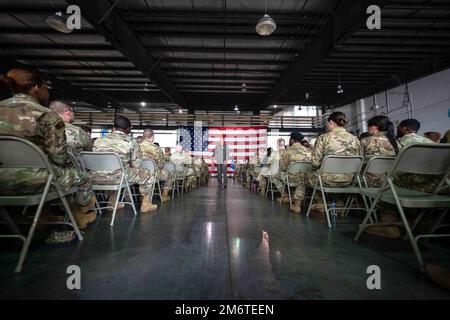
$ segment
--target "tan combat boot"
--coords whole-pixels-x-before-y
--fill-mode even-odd
[[[83,207],[76,206],[72,206],[71,209],[73,215],[77,224],[79,229],[82,230],[86,228],[87,224],[91,223],[95,221],[97,217],[97,214],[93,211],[85,212],[83,211]]]
[[[300,214],[301,212],[301,201],[297,199],[294,199],[294,203],[291,205],[290,206],[290,211],[296,214]]]
[[[373,235],[387,238],[394,239],[400,238],[401,235],[398,226],[372,226],[365,229],[364,228],[364,232]],[[390,223],[397,222],[397,213],[391,211],[387,212],[381,212],[379,222],[382,223]]]
[[[315,199],[316,204],[313,204],[311,207],[311,211],[314,211],[315,213],[319,213],[319,215],[325,215],[325,205],[324,205],[322,197],[320,195],[316,194]]]
[[[259,194],[263,196],[264,198],[265,194],[265,188],[261,187],[260,186],[259,193]]]
[[[163,202],[167,202],[172,198],[169,195],[169,191],[171,190],[163,190],[162,195],[162,202],[165,203]]]
[[[289,196],[287,195],[285,195],[282,197],[277,198],[277,202],[279,202],[283,204],[287,204],[291,203],[289,201]]]
[[[143,199],[140,210],[141,213],[147,213],[152,212],[157,210],[157,205],[151,203],[151,200],[150,200],[148,195],[143,198]]]
[[[112,207],[110,208],[106,209],[109,211],[113,211],[114,206],[117,198],[117,192],[111,191],[113,192],[108,192],[109,197],[108,202],[108,206]],[[125,204],[119,202],[117,205],[117,210],[123,209],[125,206]]]

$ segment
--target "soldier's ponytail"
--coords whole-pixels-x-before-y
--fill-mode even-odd
[[[372,118],[368,121],[368,125],[369,127],[373,126],[377,127],[379,131],[384,132],[385,132],[388,139],[390,143],[393,147],[396,153],[400,152],[399,151],[398,145],[396,137],[396,132],[394,124],[390,120],[387,116],[381,115],[379,115]]]
[[[346,126],[348,122],[348,118],[346,117],[345,113],[341,112],[334,112],[328,117],[328,121],[332,121],[337,125],[340,127],[344,127]]]

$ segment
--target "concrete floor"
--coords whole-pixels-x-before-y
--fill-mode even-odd
[[[450,299],[450,293],[438,287],[417,272],[416,262],[409,245],[401,241],[376,239],[365,234],[358,245],[351,240],[356,231],[357,220],[339,218],[334,229],[329,230],[324,220],[317,217],[306,218],[302,215],[289,214],[287,207],[260,197],[237,185],[230,184],[228,189],[218,189],[216,182],[164,204],[156,214],[134,216],[128,211],[119,214],[114,227],[109,226],[111,214],[105,214],[85,231],[85,240],[65,248],[49,248],[37,244],[30,253],[21,274],[15,275],[13,271],[18,254],[13,252],[0,252],[0,298],[17,299],[282,299]],[[73,264],[81,266],[81,290],[67,290],[67,267]],[[381,269],[381,290],[368,290],[366,284],[368,276],[366,270],[369,265],[378,265]],[[440,248],[425,251],[424,258],[429,262],[438,260],[442,263],[450,263],[450,250]]]

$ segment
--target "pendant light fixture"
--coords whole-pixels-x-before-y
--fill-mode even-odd
[[[275,31],[277,26],[274,20],[267,13],[267,0],[265,0],[265,13],[263,17],[259,20],[255,28],[256,31],[259,35],[263,36],[267,36],[271,34]]]
[[[340,81],[340,73],[338,76],[338,83],[337,92],[338,94],[342,94],[344,92]]]
[[[73,29],[67,27],[67,20],[70,16],[68,14],[64,14],[61,12],[57,12],[50,16],[46,19],[46,23],[53,29],[63,33],[72,33]]]

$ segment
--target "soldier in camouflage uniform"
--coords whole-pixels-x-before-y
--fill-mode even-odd
[[[65,130],[68,148],[73,155],[77,156],[83,151],[92,151],[92,142],[91,138],[86,131],[79,127],[72,124],[74,120],[74,112],[72,107],[60,101],[52,101],[49,106],[51,110],[58,114],[65,123]]]
[[[324,159],[330,155],[339,155],[344,156],[359,155],[361,148],[359,139],[345,130],[345,126],[348,121],[345,114],[341,112],[334,112],[329,117],[327,123],[327,128],[328,132],[322,135],[317,138],[312,156],[312,164],[314,169],[319,169]],[[353,181],[353,174],[328,174],[322,174],[322,182],[326,185],[332,187],[343,187],[347,186]],[[314,173],[309,176],[310,185],[314,186],[317,179],[317,174]]]
[[[164,154],[165,162],[170,162],[171,160],[171,151],[170,147],[166,147],[164,151]]]
[[[249,165],[246,174],[246,187],[250,189],[251,187],[252,182],[255,178],[256,174],[255,171],[255,167],[260,167],[261,165],[261,158],[262,156],[265,152],[265,148],[259,148],[257,152],[257,153],[250,157],[249,161]]]
[[[406,186],[415,190],[430,193],[434,191],[442,177],[433,175],[426,175],[428,176],[406,173],[398,173],[394,180],[395,184],[399,186]],[[417,132],[420,128],[420,122],[415,119],[406,119],[399,124],[397,130],[398,141],[401,149],[402,149],[411,144],[431,144],[436,143],[431,140],[417,134]]]
[[[96,213],[88,212],[94,204],[94,200],[91,179],[84,173],[74,168],[67,150],[67,146],[64,123],[60,117],[49,109],[43,106],[48,103],[48,90],[41,73],[33,69],[20,68],[10,70],[6,76],[1,76],[0,80],[4,82],[15,96],[0,102],[0,134],[19,137],[31,141],[45,152],[56,176],[56,181],[63,190],[73,187],[78,188],[74,201],[70,201],[72,212],[80,229],[85,228],[87,224],[93,222],[96,218]],[[25,168],[10,168],[0,166],[0,194],[27,194],[41,192],[48,176],[45,169]]]
[[[171,162],[172,162],[176,165],[182,166],[184,170],[183,171],[184,176],[187,181],[188,186],[187,184],[187,188],[192,181],[191,175],[192,177],[192,168],[190,169],[189,170],[187,166],[191,164],[192,160],[191,161],[190,157],[186,157],[186,155],[183,151],[183,149],[181,145],[177,145],[176,150],[176,152],[171,155]]]
[[[327,130],[328,132],[318,137],[315,143],[311,162],[314,169],[319,169],[323,161],[327,156],[332,155],[350,156],[351,155],[359,155],[361,147],[358,138],[347,132],[345,129],[348,120],[345,114],[341,112],[334,112],[329,117],[327,123]],[[324,185],[331,187],[344,187],[350,185],[353,180],[353,174],[335,174],[327,173],[322,175],[322,181]],[[313,188],[318,178],[317,172],[314,172],[308,175],[309,185]],[[317,192],[316,194],[316,201],[318,202],[318,206],[313,207],[319,211],[323,211],[324,207],[322,199]]]
[[[272,151],[268,159],[268,167],[262,169],[258,177],[260,193],[264,196],[268,181],[270,175],[275,179],[281,179],[279,167],[281,154],[285,151],[285,140],[281,138],[277,142],[277,150]]]
[[[150,195],[155,181],[149,171],[141,167],[143,157],[142,152],[137,142],[129,134],[131,131],[131,123],[129,119],[119,115],[114,122],[114,131],[108,135],[98,138],[94,144],[93,150],[97,152],[115,152],[120,156],[129,184],[139,184],[139,189],[143,199],[140,210],[142,214],[157,210],[157,205],[151,203]],[[108,184],[112,181],[119,183],[121,174],[118,170],[118,172],[103,171],[93,173],[93,180],[99,184]],[[115,202],[116,192],[110,193],[110,205]],[[122,204],[119,208],[123,208]]]
[[[368,122],[369,132],[370,135],[362,139],[361,140],[361,153],[364,157],[364,166],[373,156],[378,156],[395,157],[399,150],[395,134],[395,129],[394,125],[387,116],[380,115],[370,119]],[[382,177],[371,174],[367,174],[366,178],[370,186],[380,186],[382,182]]]
[[[312,154],[310,149],[303,146],[301,143],[304,137],[300,132],[292,132],[290,136],[289,148],[282,153],[280,161],[280,174],[275,181],[276,187],[282,196],[281,201],[283,203],[289,203],[289,199],[288,196],[284,196],[283,181],[286,176],[286,171],[291,164],[297,161],[311,161]],[[301,213],[301,203],[305,196],[305,190],[307,183],[307,173],[299,173],[301,174],[291,175],[289,177],[290,182],[298,183],[295,190],[294,197],[294,202],[290,207],[290,211],[297,213]]]
[[[361,139],[361,153],[364,157],[364,166],[373,156],[382,156],[395,157],[399,150],[396,138],[394,125],[387,116],[380,115],[372,118],[368,121],[368,136]],[[383,237],[396,238],[400,235],[400,231],[397,226],[386,226],[384,227],[370,227],[363,230],[367,233]],[[379,217],[379,221],[385,223],[394,222],[397,218],[397,214],[392,206],[380,202],[378,206]],[[366,179],[370,187],[380,187],[383,182],[383,176],[371,174],[366,174]]]
[[[158,179],[164,182],[162,188],[162,202],[166,202],[170,200],[169,192],[172,188],[173,183],[175,178],[171,173],[164,169],[164,165],[166,162],[166,158],[163,153],[160,147],[154,144],[154,132],[150,129],[146,129],[143,133],[143,140],[140,144],[140,147],[143,153],[144,158],[154,159],[157,169],[157,175]]]
[[[201,178],[202,184],[205,184],[209,182],[209,175],[210,177],[209,171],[209,167],[206,163],[203,157],[202,156],[201,162],[202,160],[201,167]]]

